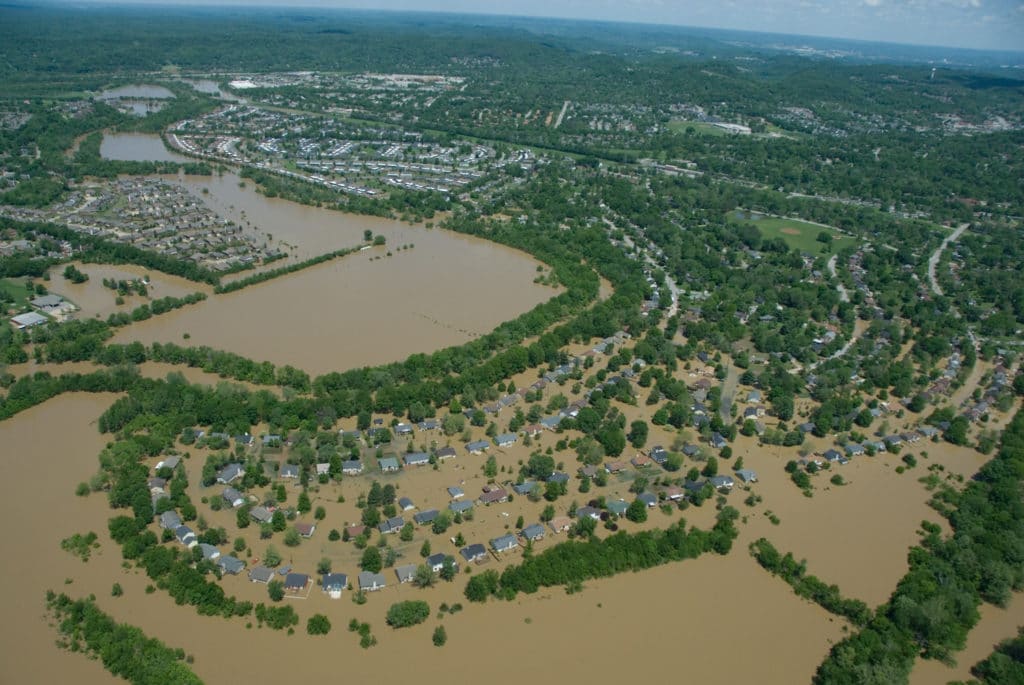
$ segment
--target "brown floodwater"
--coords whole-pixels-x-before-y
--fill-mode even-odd
[[[100,148],[100,154],[103,159],[122,161],[162,161],[186,163],[194,160],[166,148],[160,136],[153,134],[125,133],[104,133]]]
[[[491,330],[561,291],[533,283],[539,263],[524,253],[486,241],[442,230],[377,218],[357,216],[260,196],[249,186],[241,189],[239,177],[228,174],[219,178],[187,181],[190,188],[209,187],[210,194],[199,194],[219,212],[242,223],[250,221],[274,241],[294,245],[302,257],[361,243],[364,229],[386,237],[387,246],[373,248],[185,308],[121,329],[114,341],[183,342],[187,333],[191,344],[229,350],[253,359],[296,366],[314,374],[401,360],[413,353],[424,353],[466,342]]]
[[[390,586],[359,607],[346,596],[336,602],[314,589],[307,599],[291,599],[303,622],[294,636],[248,626],[245,621],[198,616],[191,608],[176,606],[163,591],[146,595],[147,578],[137,570],[126,570],[105,530],[109,513],[104,496],[74,497],[73,487],[96,471],[96,455],[106,439],[95,431],[95,420],[116,395],[64,395],[0,424],[0,444],[7,445],[0,511],[21,527],[4,572],[8,587],[18,587],[0,599],[4,620],[0,682],[59,682],[72,677],[87,684],[117,682],[96,662],[57,649],[54,630],[43,618],[43,595],[48,588],[79,596],[95,594],[100,608],[195,657],[194,671],[207,682],[273,682],[332,678],[342,662],[347,676],[357,681],[397,682],[411,678],[439,683],[450,679],[454,662],[463,673],[489,673],[495,683],[519,683],[524,677],[544,681],[554,672],[575,682],[635,677],[672,677],[684,663],[688,677],[703,683],[761,682],[785,684],[808,681],[816,665],[842,633],[840,624],[819,608],[795,597],[787,586],[760,570],[740,547],[725,558],[712,556],[586,584],[583,592],[570,596],[558,587],[509,602],[468,605],[461,596],[466,576],[426,591],[396,584],[391,570],[384,570]],[[369,486],[369,478],[354,478],[313,493],[314,506],[326,505],[329,512],[312,539],[291,550],[274,541],[297,571],[313,573],[317,558],[331,557],[335,569],[354,575],[358,551],[349,543],[327,541],[326,530],[343,525],[356,515],[355,498]],[[481,459],[460,457],[438,469],[413,470],[388,478],[422,507],[445,505],[442,487],[463,481],[469,497],[479,492]],[[442,602],[467,604],[463,612],[407,630],[387,629],[382,616],[393,601],[423,597],[436,609]],[[504,531],[517,513],[538,509],[519,497],[515,502],[481,509],[473,522],[462,527],[469,541],[483,541]],[[187,463],[192,497],[210,525],[224,525],[232,538],[238,534],[231,511],[213,512],[200,501],[205,492],[196,483],[204,452],[196,449]],[[100,533],[101,547],[86,564],[58,548],[62,537],[91,530]],[[455,552],[446,537],[420,531],[412,543],[391,542],[404,554],[403,563],[416,562],[422,540],[429,537],[436,551]],[[352,617],[370,622],[380,644],[365,652],[345,627]],[[239,577],[227,577],[224,588],[241,597],[265,602],[266,590]],[[327,638],[306,636],[302,624],[313,613],[326,613],[335,627]],[[449,642],[442,650],[430,645],[431,630],[441,622],[448,628]],[[522,447],[499,454],[502,465],[510,466],[526,452]],[[257,557],[266,549],[251,527],[244,534]],[[492,669],[502,656],[517,663],[517,668]],[[124,586],[124,597],[109,597],[114,581]],[[566,670],[566,657],[587,654]],[[24,487],[27,479],[46,481],[38,487]],[[743,645],[743,659],[734,656],[738,645]],[[668,652],[683,658],[654,658]],[[594,649],[607,642],[616,649]],[[224,653],[246,655],[225,660]],[[653,658],[623,658],[641,653]],[[555,543],[549,538],[538,549]]]
[[[150,300],[169,296],[182,297],[200,291],[209,294],[213,291],[209,286],[134,265],[85,264],[76,261],[71,264],[90,277],[88,281],[78,284],[65,280],[62,267],[51,269],[49,289],[76,304],[81,310],[74,315],[77,319],[96,318],[106,319],[110,314],[117,312],[128,312]],[[120,305],[116,304],[117,292],[103,285],[104,279],[132,281],[149,276],[149,299],[133,293],[123,297],[124,303]]]
[[[95,420],[117,396],[78,394],[61,396],[0,423],[0,450],[5,477],[0,480],[0,515],[10,528],[8,557],[0,572],[6,592],[0,594],[0,683],[54,683],[72,680],[86,684],[124,682],[110,676],[100,663],[55,648],[56,631],[44,620],[45,594],[48,589],[78,597],[96,591],[101,603],[110,600],[110,587],[117,577],[121,557],[105,533],[108,514],[103,496],[75,498],[74,487],[97,471],[97,455],[106,440],[96,431]],[[101,535],[101,547],[86,564],[61,549],[60,541],[71,534],[93,531]]]

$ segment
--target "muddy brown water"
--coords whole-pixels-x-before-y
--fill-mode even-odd
[[[186,163],[194,161],[185,156],[167,149],[159,135],[151,134],[124,133],[105,133],[100,146],[100,154],[103,159],[122,161],[162,161]]]
[[[54,631],[42,617],[44,592],[50,588],[80,597],[94,592],[102,609],[195,656],[194,671],[207,682],[271,682],[336,678],[339,664],[353,681],[447,680],[456,666],[460,673],[488,673],[496,683],[521,683],[524,677],[543,682],[554,673],[582,682],[634,676],[671,677],[685,664],[686,675],[703,683],[763,682],[780,683],[806,682],[831,643],[841,637],[841,625],[817,607],[795,597],[787,586],[764,573],[740,550],[727,557],[709,557],[586,584],[584,591],[569,597],[560,587],[508,602],[470,605],[460,596],[466,577],[427,591],[396,584],[391,570],[384,570],[391,586],[357,607],[347,595],[334,602],[314,588],[307,599],[291,599],[303,622],[294,636],[248,626],[245,621],[198,616],[192,609],[175,605],[164,593],[145,594],[146,578],[139,571],[122,569],[120,556],[105,532],[109,511],[103,496],[73,497],[73,486],[96,471],[96,454],[106,439],[95,431],[94,421],[115,395],[65,395],[0,424],[0,441],[7,446],[5,465],[15,477],[4,479],[0,510],[25,533],[13,538],[11,556],[21,562],[4,566],[5,584],[19,588],[0,599],[4,615],[0,682],[59,682],[72,677],[87,684],[117,682],[95,662],[57,649]],[[312,573],[309,563],[339,546],[337,569],[354,575],[352,544],[327,542],[326,529],[343,523],[354,498],[332,510],[312,538],[293,551],[274,541],[299,571]],[[475,488],[479,463],[466,463],[400,474],[401,491],[427,504],[440,486],[462,479]],[[393,601],[423,597],[435,609],[442,602],[467,604],[463,612],[440,619],[433,615],[425,625],[398,631],[387,628],[382,616]],[[86,564],[59,549],[59,541],[71,533],[100,532],[101,547]],[[484,510],[466,533],[474,540],[503,530],[502,505]],[[380,644],[365,652],[345,627],[351,617],[370,622]],[[199,450],[187,462],[195,500],[212,526],[231,512],[212,512],[200,502],[196,477],[202,462]],[[266,588],[233,576],[223,581],[228,592],[265,602]],[[304,620],[314,613],[325,613],[335,626],[329,636],[316,638],[304,635]],[[443,623],[449,632],[448,646],[438,650],[429,641],[434,626]],[[428,533],[436,551],[453,551],[450,543]],[[369,485],[353,478],[340,486],[353,492]],[[41,478],[45,472],[45,487],[25,488],[25,478]],[[315,499],[336,504],[336,493],[327,489]],[[124,597],[109,596],[113,581],[123,585]],[[516,668],[494,668],[495,661],[516,664]],[[566,671],[567,657],[584,654]],[[744,645],[743,658],[735,658],[736,645]],[[786,630],[778,630],[779,616],[785,616]],[[525,506],[518,500],[506,508]],[[408,562],[417,552],[406,550]],[[418,549],[422,534],[411,545]]]
[[[155,299],[171,296],[180,298],[195,292],[212,293],[212,287],[134,265],[86,264],[76,261],[71,264],[90,277],[88,281],[78,284],[72,283],[63,277],[63,267],[51,269],[49,289],[76,304],[81,309],[73,315],[78,319],[99,318],[105,319],[111,314],[117,312],[129,312],[136,307]],[[116,304],[118,292],[103,285],[105,279],[132,281],[149,277],[149,299],[133,293],[123,297],[124,303],[120,305]]]
[[[313,374],[402,360],[412,353],[425,353],[470,341],[561,291],[533,283],[539,263],[526,254],[490,242],[439,229],[376,218],[351,215],[263,197],[236,176],[227,174],[220,178],[185,181],[219,212],[272,237],[271,241],[293,245],[298,255],[309,256],[361,243],[364,229],[386,237],[387,245],[366,250],[154,318],[122,329],[114,341],[171,342],[182,344],[187,333],[191,343],[232,351],[253,359],[296,366]],[[210,188],[208,196],[198,189]]]

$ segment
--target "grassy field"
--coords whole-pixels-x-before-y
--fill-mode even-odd
[[[750,223],[756,226],[766,239],[782,238],[790,247],[813,254],[833,253],[853,243],[853,238],[832,229],[796,220],[743,212],[735,212],[729,215],[731,220],[740,223]],[[830,243],[822,243],[816,239],[823,231],[833,237]]]
[[[12,308],[19,310],[28,304],[29,300],[36,298],[35,292],[26,289],[24,279],[0,279],[0,292],[5,296],[5,300],[13,299],[13,303]]]

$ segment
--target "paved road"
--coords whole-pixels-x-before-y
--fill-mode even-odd
[[[936,279],[936,269],[943,250],[951,243],[956,241],[966,230],[969,226],[968,222],[958,226],[956,230],[944,239],[940,245],[933,253],[930,257],[928,263],[928,277],[933,293],[940,296],[944,294]]]

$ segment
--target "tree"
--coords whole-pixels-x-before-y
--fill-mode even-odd
[[[317,568],[317,573],[321,575],[325,575],[331,572],[332,566],[332,560],[326,557],[322,557],[318,563]]]
[[[275,579],[268,582],[268,594],[271,600],[275,602],[279,602],[283,599],[285,594],[284,589],[284,585],[282,581]]]
[[[399,536],[401,541],[406,542],[412,541],[414,534],[414,527],[412,522],[406,522],[403,526],[400,532]]]
[[[633,447],[638,449],[644,447],[648,438],[648,425],[646,421],[638,420],[630,423],[630,431],[628,437],[630,443]]]
[[[277,509],[272,515],[271,526],[275,532],[283,532],[287,526],[287,521],[283,511],[281,509]]]
[[[432,636],[432,641],[435,646],[440,647],[445,645],[447,640],[447,634],[444,626],[439,625],[435,629]]]
[[[307,492],[304,491],[299,494],[297,508],[300,513],[308,513],[312,508],[309,496],[308,496]]]
[[[263,565],[272,568],[280,565],[282,558],[280,554],[274,545],[268,545],[267,549],[264,555]]]
[[[446,511],[441,511],[435,518],[432,523],[432,532],[435,534],[441,534],[445,533],[452,523],[452,518],[450,513]]]
[[[457,573],[458,569],[453,558],[446,556],[442,564],[440,575],[441,579],[449,582],[453,580]]]
[[[383,561],[380,552],[376,546],[369,546],[364,551],[360,565],[362,570],[374,573],[379,573],[383,567]]]
[[[412,626],[423,622],[429,617],[430,613],[429,605],[425,601],[419,600],[408,600],[393,604],[389,609],[386,616],[387,623],[393,627],[398,628]]]
[[[491,454],[487,459],[483,470],[484,474],[487,478],[493,478],[497,476],[498,468],[496,458]]]
[[[431,553],[431,547],[429,539],[428,540],[424,540],[424,542],[420,549],[420,554],[422,558],[430,557]]]
[[[490,569],[480,574],[474,574],[467,584],[465,591],[465,596],[469,601],[478,602],[484,602],[490,596],[497,591],[499,584],[499,577],[497,571]]]
[[[647,520],[647,506],[641,501],[638,499],[632,502],[627,509],[626,514],[626,518],[631,521],[637,523],[641,523]]]
[[[328,618],[322,614],[315,614],[307,620],[307,633],[310,635],[325,635],[329,633],[331,629],[331,624]]]
[[[284,539],[284,544],[289,547],[297,547],[301,543],[301,539],[296,528],[290,528],[285,532]]]
[[[436,582],[437,576],[433,569],[426,564],[422,564],[417,567],[413,581],[414,585],[421,588],[432,587]]]
[[[322,521],[326,516],[326,509],[322,506],[317,506],[314,514],[314,518],[319,521]]]

